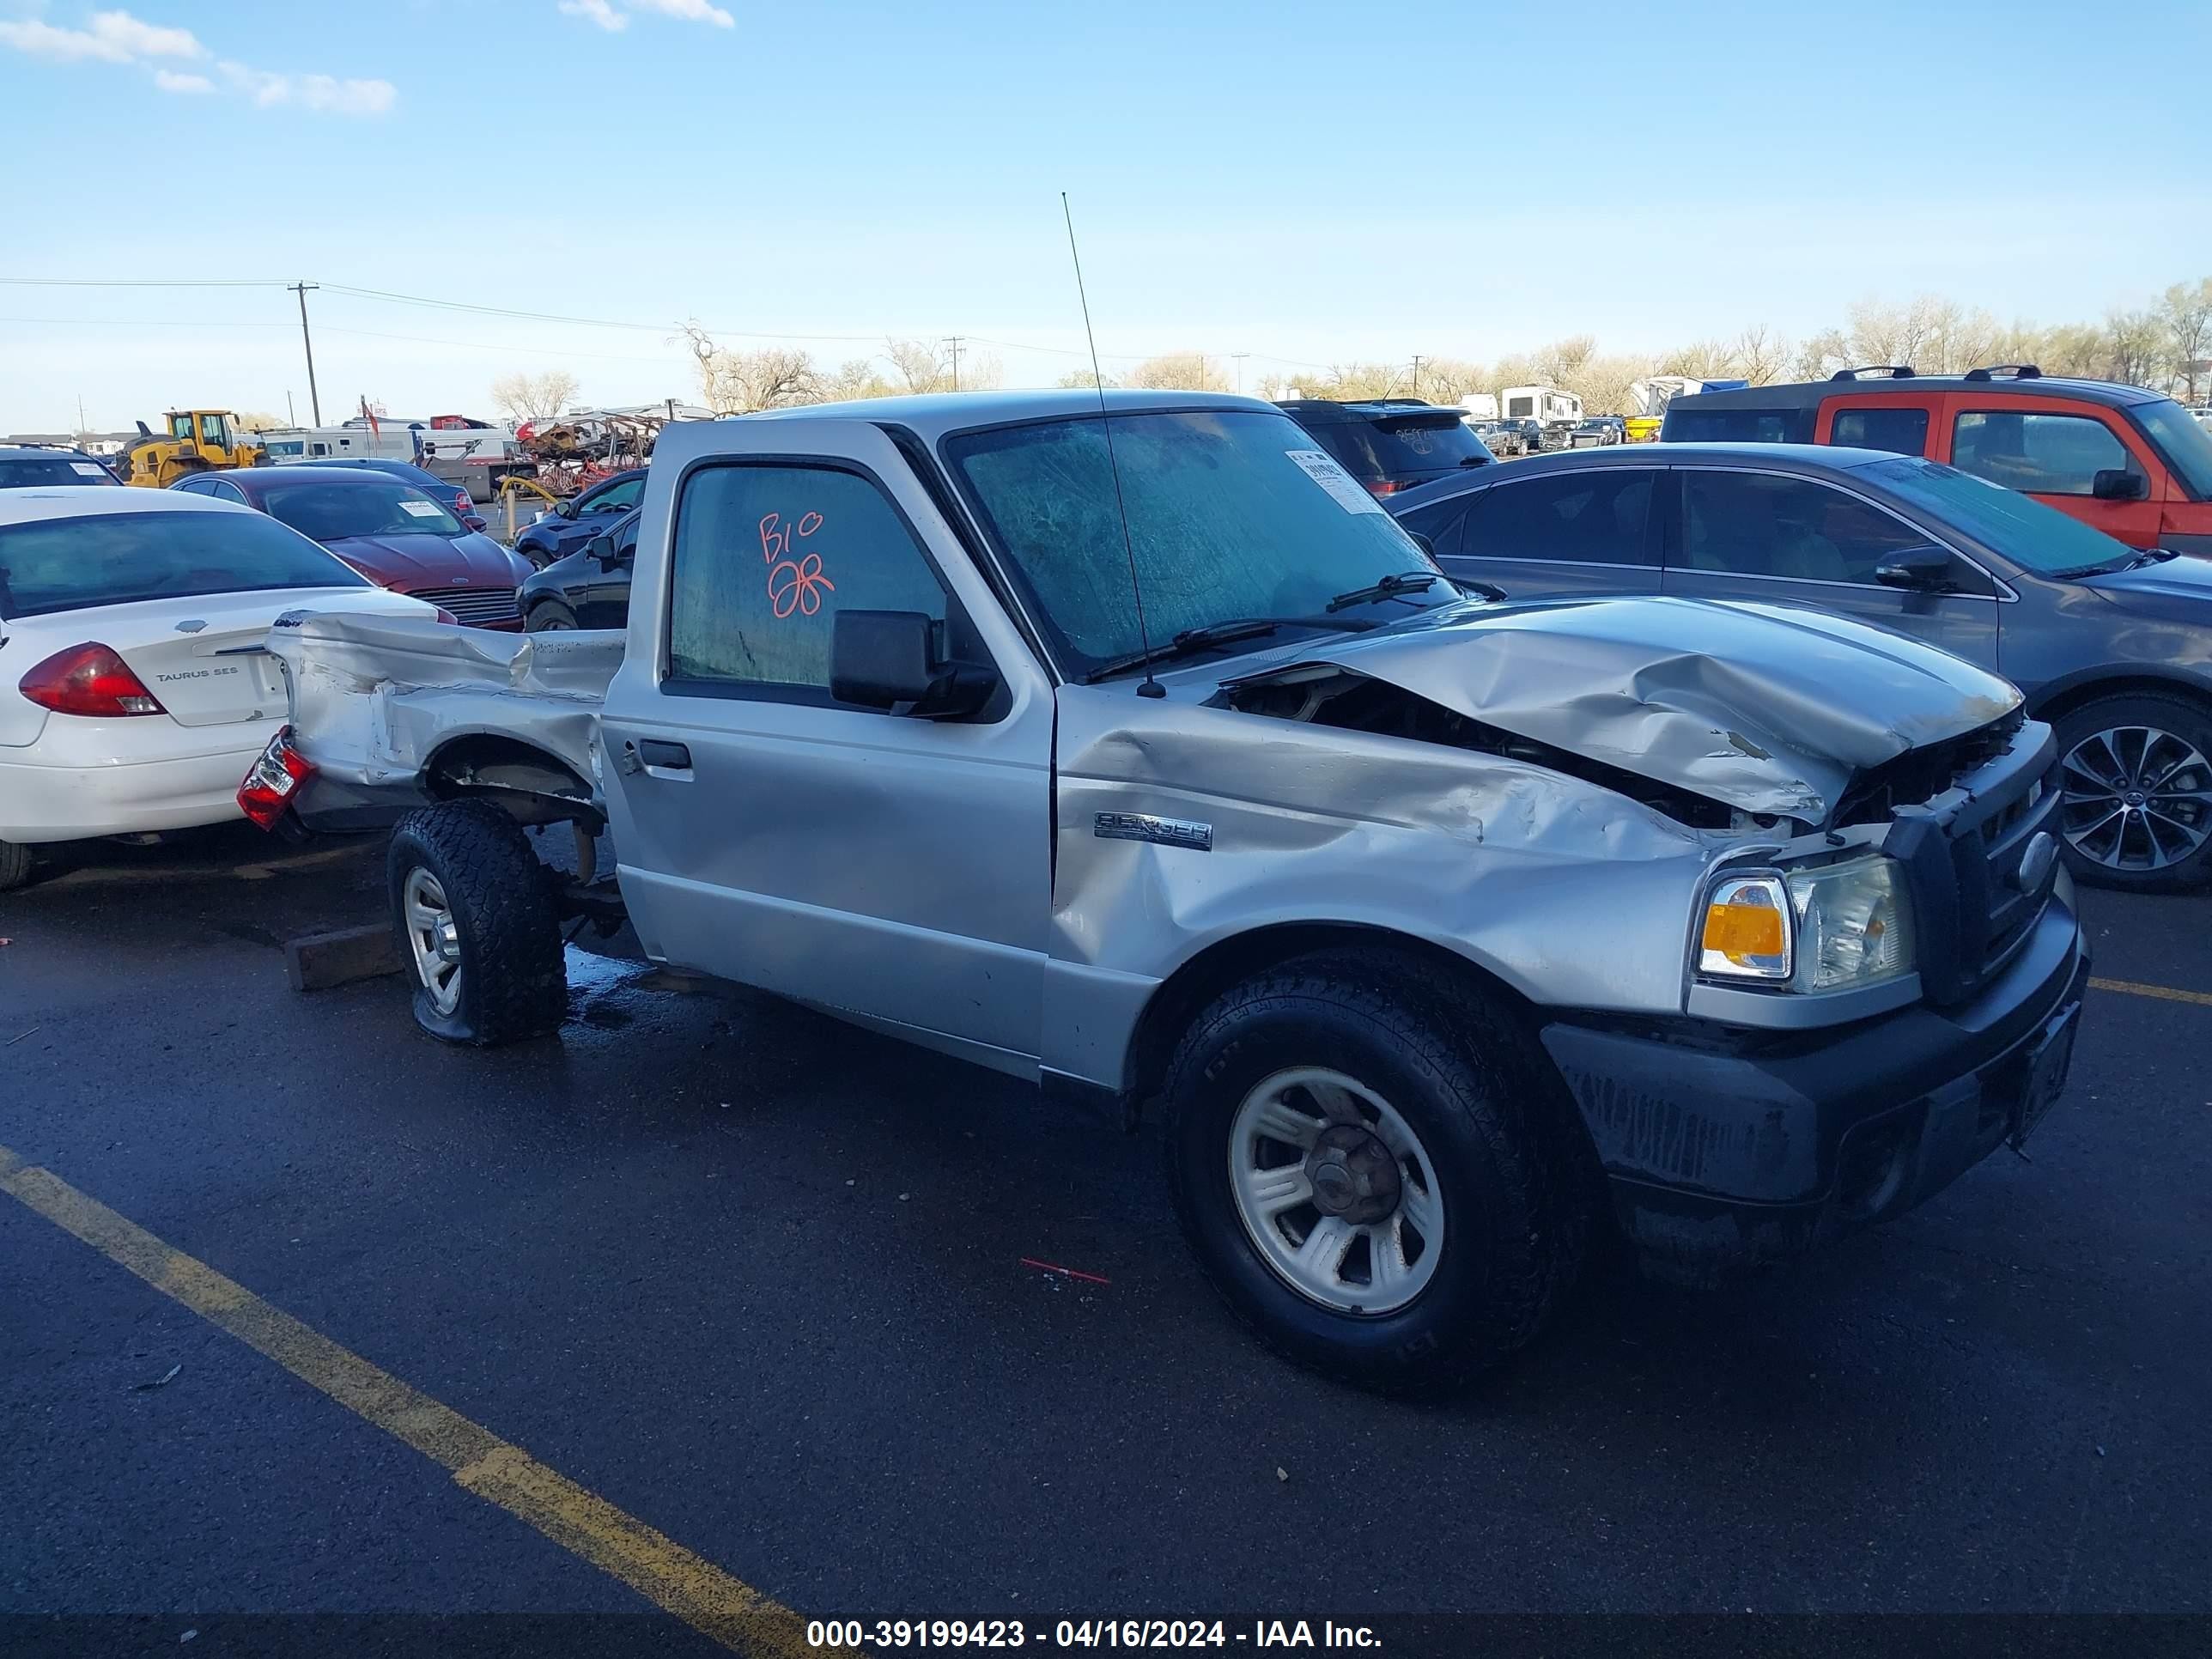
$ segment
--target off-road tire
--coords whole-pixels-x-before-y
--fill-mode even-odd
[[[1167,1066],[1165,1147],[1170,1189],[1187,1240],[1213,1285],[1266,1344],[1295,1363],[1342,1382],[1388,1394],[1431,1395],[1455,1392],[1503,1364],[1538,1335],[1572,1284],[1592,1234],[1593,1194],[1571,1101],[1547,1057],[1498,999],[1388,952],[1334,950],[1295,959],[1236,987],[1197,1016]],[[1235,1111],[1255,1084],[1279,1071],[1304,1065],[1338,1069],[1386,1097],[1419,1135],[1435,1168],[1448,1211],[1443,1255],[1427,1286],[1405,1308],[1378,1316],[1332,1311],[1293,1289],[1269,1267],[1246,1230],[1230,1188],[1228,1140]]]
[[[548,599],[538,602],[531,608],[526,622],[526,631],[532,632],[578,629],[580,624],[574,611],[563,602]]]
[[[2096,732],[2118,726],[2146,726],[2168,732],[2193,745],[2199,755],[2212,760],[2212,708],[2185,696],[2131,692],[2099,697],[2078,707],[2054,722],[2058,754],[2069,757],[2079,744]],[[2112,868],[2081,853],[2062,836],[2062,854],[2077,882],[2124,891],[2173,892],[2199,890],[2212,883],[2212,837],[2188,858],[2162,869],[2135,871]]]
[[[501,808],[481,801],[458,801],[415,810],[395,827],[387,859],[388,887],[398,955],[413,990],[415,1018],[425,1031],[447,1042],[489,1047],[556,1032],[567,1007],[564,958],[548,872],[537,858],[520,825]],[[459,941],[461,986],[457,1005],[450,1015],[439,1012],[422,981],[409,941],[403,893],[409,872],[419,866],[429,872],[444,892]]]
[[[0,842],[0,891],[8,891],[26,884],[29,880],[33,866],[33,854],[31,848],[16,843]]]

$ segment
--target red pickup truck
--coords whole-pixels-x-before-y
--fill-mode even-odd
[[[2212,435],[2170,398],[2140,387],[2044,375],[2032,364],[1972,369],[1962,376],[1922,376],[1908,367],[1841,370],[1828,381],[1762,386],[1678,397],[1667,407],[1662,441],[1817,442],[1923,456],[2025,493],[2130,545],[2212,556]]]

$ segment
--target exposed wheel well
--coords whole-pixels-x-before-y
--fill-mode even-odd
[[[425,791],[437,800],[484,799],[500,805],[523,824],[578,822],[598,832],[605,822],[590,785],[561,760],[521,740],[483,732],[459,737],[438,750],[423,767]]]
[[[2088,702],[2110,696],[2156,696],[2185,702],[2212,712],[2212,696],[2193,683],[2153,675],[2124,674],[2075,684],[2031,703],[2029,712],[2033,719],[2054,724]]]
[[[1192,1020],[1211,1002],[1237,983],[1285,961],[1325,949],[1354,948],[1397,955],[1437,975],[1473,981],[1523,1020],[1534,1042],[1536,1024],[1532,1006],[1516,990],[1467,958],[1426,940],[1380,928],[1345,923],[1294,923],[1257,928],[1215,943],[1186,962],[1153,993],[1140,1017],[1131,1046],[1125,1080],[1133,1099],[1140,1103],[1156,1094],[1172,1052]]]

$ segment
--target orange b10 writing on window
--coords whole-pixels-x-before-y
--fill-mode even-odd
[[[824,524],[823,514],[810,510],[786,526],[780,514],[769,513],[758,522],[766,573],[767,590],[775,618],[786,619],[795,614],[812,616],[820,611],[822,591],[835,592],[835,585],[823,572],[823,561],[819,553],[798,551],[799,542],[815,534]]]

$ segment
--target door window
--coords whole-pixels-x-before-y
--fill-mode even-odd
[[[1682,477],[1682,563],[1689,569],[1742,575],[1874,585],[1877,566],[1903,549],[1929,545],[1929,538],[1916,527],[1830,486],[1801,477],[1705,468],[1684,468]]]
[[[1913,456],[1925,455],[1929,418],[1925,408],[1856,407],[1838,409],[1833,416],[1830,441],[1832,445],[1881,450]]]
[[[201,441],[220,446],[228,446],[228,434],[225,419],[221,414],[203,414],[199,418],[199,430]]]
[[[2142,471],[2117,434],[2100,419],[2075,415],[2002,410],[1960,413],[1954,425],[1952,465],[1973,475],[2027,493],[2092,496],[2096,472],[2107,470]]]
[[[1455,551],[1468,556],[1546,560],[1626,565],[1651,564],[1646,527],[1656,471],[1642,467],[1606,467],[1498,484],[1476,495],[1468,506]]]
[[[207,492],[218,499],[242,505],[248,504],[243,492],[235,486],[223,480],[216,479],[209,482]]]
[[[669,647],[669,690],[708,695],[758,695],[826,703],[834,618],[842,608],[920,611],[942,623],[948,617],[948,595],[911,530],[874,483],[848,471],[807,466],[726,465],[697,470],[684,480],[675,520]]]
[[[1426,538],[1433,553],[1440,556],[1461,552],[1462,529],[1468,505],[1464,497],[1455,497],[1405,513],[1399,520],[1407,531]]]

